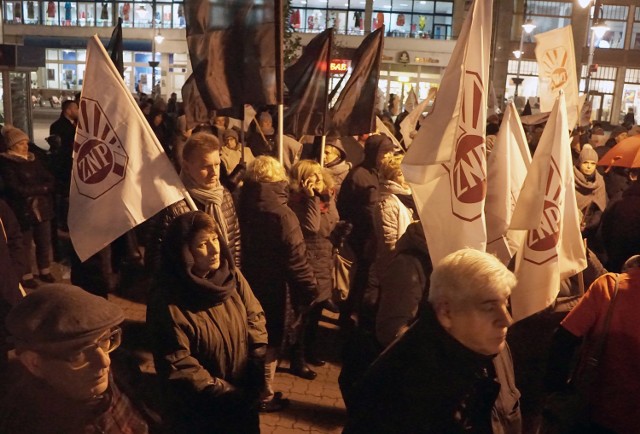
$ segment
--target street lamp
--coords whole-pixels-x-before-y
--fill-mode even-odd
[[[520,41],[519,50],[514,51],[513,53],[517,60],[517,73],[516,78],[512,79],[515,85],[514,99],[518,97],[518,90],[520,85],[522,84],[523,80],[520,76],[521,62],[523,52],[524,34],[530,34],[537,27],[530,18],[525,20],[525,22],[522,26],[523,31],[521,32],[521,36]],[[526,2],[525,7],[524,13],[526,14]]]
[[[155,2],[154,4],[152,18],[152,28],[154,35],[152,39],[152,60],[148,62],[150,67],[152,68],[151,98],[155,100],[156,82],[156,69],[159,65],[159,61],[156,60],[156,44],[160,44],[164,41],[164,37],[160,33],[156,33],[156,15]]]

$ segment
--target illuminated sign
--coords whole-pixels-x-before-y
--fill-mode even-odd
[[[341,75],[347,72],[350,66],[352,60],[336,59],[331,61],[330,66],[330,73],[336,75]]]

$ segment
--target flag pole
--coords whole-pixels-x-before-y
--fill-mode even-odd
[[[324,156],[326,144],[327,128],[327,124],[329,96],[330,72],[331,53],[333,45],[333,30],[329,36],[329,48],[327,51],[327,57],[325,60],[326,63],[325,68],[326,73],[325,78],[325,92],[323,124],[321,144],[320,155],[319,162],[321,167],[324,167]]]
[[[278,123],[277,127],[278,147],[278,160],[283,165],[284,157],[283,126],[283,67],[283,46],[284,42],[283,13],[283,0],[275,0],[274,5],[275,11],[275,36],[276,72],[276,93]]]

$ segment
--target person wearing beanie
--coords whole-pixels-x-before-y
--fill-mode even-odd
[[[55,180],[53,176],[28,148],[29,137],[21,130],[7,124],[2,130],[2,135],[7,145],[7,151],[0,154],[0,175],[4,184],[5,198],[20,223],[27,258],[31,258],[32,242],[36,247],[36,260],[39,271],[39,279],[44,282],[51,283],[55,281],[50,271],[50,264],[52,251],[51,222],[54,217],[54,201],[53,196],[55,185]],[[34,289],[37,284],[29,266],[22,278],[23,287]]]
[[[16,355],[9,378],[8,387],[4,387],[0,401],[0,432],[16,434],[82,433],[91,432],[144,434],[148,432],[148,424],[116,382],[111,371],[111,353],[120,345],[122,332],[118,326],[125,318],[120,307],[100,297],[91,294],[78,287],[65,284],[43,285],[39,290],[28,295],[15,305],[6,318],[6,325],[15,346]]]
[[[596,242],[596,233],[599,226],[602,214],[607,204],[607,197],[605,185],[603,177],[597,172],[596,167],[598,159],[598,155],[591,145],[585,144],[580,153],[578,159],[577,166],[574,166],[574,172],[577,206],[582,214],[581,227],[583,236],[587,238],[590,248],[597,247],[592,245]]]
[[[234,191],[239,186],[246,170],[246,165],[250,163],[255,158],[250,148],[245,146],[241,146],[237,132],[234,128],[225,129],[222,135],[222,146],[220,150],[221,166],[221,180],[230,191]]]

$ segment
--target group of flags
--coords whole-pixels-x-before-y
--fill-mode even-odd
[[[411,185],[434,265],[449,253],[467,246],[495,254],[506,264],[515,254],[518,283],[512,295],[513,314],[516,321],[545,308],[556,298],[561,280],[586,268],[585,250],[580,234],[569,143],[568,96],[559,85],[548,122],[532,160],[516,107],[509,103],[490,158],[486,158],[485,135],[492,12],[492,0],[476,0],[469,12],[441,82],[432,111],[422,121],[416,137],[410,138],[413,127],[434,93],[414,109],[400,127],[406,145],[411,144],[403,161],[404,176]],[[111,57],[95,35],[87,45],[87,66],[80,104],[80,117],[74,147],[73,180],[70,193],[69,231],[80,260],[86,260],[118,237],[178,200],[190,198],[111,59],[118,60],[112,49]],[[186,108],[202,115],[211,108],[245,107],[246,102],[274,104],[275,93],[272,88],[273,63],[267,38],[272,36],[273,15],[267,9],[269,1],[262,0],[256,10],[252,1],[226,2],[233,6],[222,17],[207,0],[185,1],[188,43],[194,72],[183,88]],[[341,136],[375,131],[377,127],[373,110],[383,46],[383,28],[368,35],[354,55],[352,73],[330,112],[328,71],[331,53],[332,29],[317,34],[297,62],[285,71],[284,80],[289,90],[290,104],[284,116],[293,134],[326,135],[329,129]],[[247,62],[246,53],[257,54],[252,62]],[[235,51],[224,45],[233,40]],[[249,84],[237,76],[254,79]],[[210,55],[218,48],[220,56]],[[247,39],[237,44],[243,34]]]

